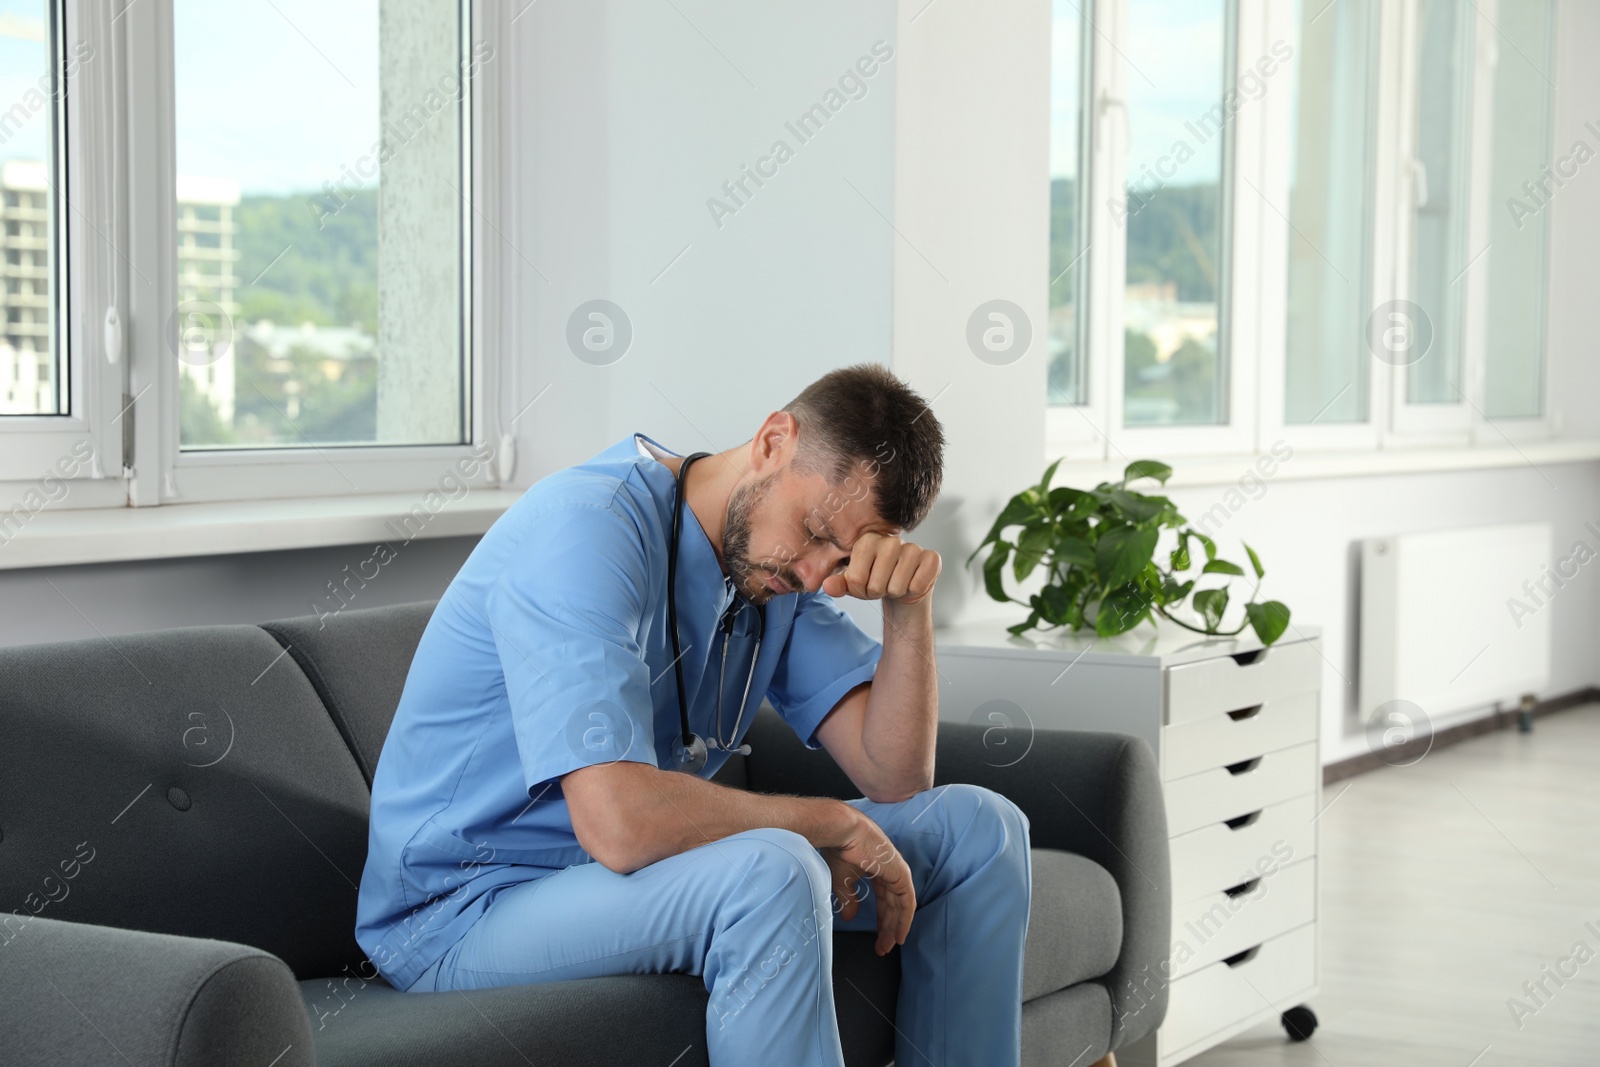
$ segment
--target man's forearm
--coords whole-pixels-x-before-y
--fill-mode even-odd
[[[867,710],[862,727],[862,750],[880,771],[877,793],[905,798],[932,787],[938,713],[937,673],[934,662],[932,602],[930,597],[912,606],[885,601],[883,650],[869,692]]]
[[[626,873],[668,857],[749,829],[772,827],[793,830],[817,848],[840,846],[852,826],[856,810],[836,799],[755,793],[725,786],[699,777],[632,764],[621,765],[628,770],[613,800],[616,806],[609,822],[621,839],[604,843],[605,866]]]

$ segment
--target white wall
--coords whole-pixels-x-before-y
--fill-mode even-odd
[[[941,551],[945,563],[935,604],[941,621],[990,616],[998,606],[984,597],[977,574],[962,564],[1010,495],[1039,478],[1043,470],[1049,210],[1048,143],[1050,41],[1048,0],[1016,0],[1003,4],[906,2],[900,5],[899,106],[896,131],[894,286],[894,368],[931,398],[948,436],[945,482],[938,507],[917,537]],[[980,360],[967,343],[967,322],[979,305],[998,298],[1018,305],[1033,326],[1031,346],[1014,362],[998,365]]]
[[[520,206],[500,255],[514,280],[512,342],[524,356],[502,407],[508,419],[548,386],[548,391],[516,421],[519,486],[590,456],[636,430],[678,451],[722,450],[749,438],[763,419],[828,369],[863,360],[890,361],[891,315],[895,59],[865,81],[865,96],[848,102],[805,144],[784,126],[823,97],[877,40],[894,47],[895,10],[891,3],[833,2],[798,6],[679,0],[674,4],[602,2],[531,5],[514,25],[508,61],[514,73],[504,180]],[[594,298],[618,303],[633,323],[632,347],[611,365],[591,365],[569,351],[565,327],[574,308]],[[720,228],[706,204],[781,139],[795,152]]]

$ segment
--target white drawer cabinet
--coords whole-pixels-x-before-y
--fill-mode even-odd
[[[1006,727],[1004,763],[1024,751],[1029,729],[1108,730],[1142,737],[1157,755],[1168,819],[1173,905],[1171,952],[1156,980],[1168,983],[1169,1011],[1158,1032],[1116,1053],[1126,1067],[1175,1065],[1253,1026],[1300,1006],[1318,992],[1317,814],[1322,806],[1319,699],[1322,663],[1319,628],[1298,626],[1268,649],[1248,634],[1212,640],[1165,624],[1109,639],[1051,633],[1012,638],[1001,623],[940,628],[937,638],[941,718]]]

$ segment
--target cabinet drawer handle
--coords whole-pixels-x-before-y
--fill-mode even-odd
[[[1252,891],[1261,881],[1261,877],[1257,877],[1223,891],[1231,898],[1236,898]]]
[[[1251,666],[1267,656],[1268,648],[1261,648],[1229,655],[1239,666]]]
[[[1222,961],[1231,968],[1235,967],[1252,959],[1257,955],[1261,946],[1261,944],[1242,951],[1232,956],[1227,957]]]
[[[1258,714],[1264,705],[1259,704],[1249,707],[1227,712],[1228,717],[1234,721],[1240,721],[1251,718]]]
[[[1230,774],[1235,776],[1250,772],[1260,765],[1264,757],[1258,756],[1253,758],[1241,761],[1226,766],[1225,768]]]
[[[1258,821],[1265,809],[1258,809],[1257,811],[1231,819],[1225,820],[1225,824],[1232,830],[1234,830],[1251,825]]]

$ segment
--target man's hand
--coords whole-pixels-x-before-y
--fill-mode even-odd
[[[877,533],[865,533],[852,544],[849,564],[843,572],[828,577],[822,584],[822,591],[834,597],[848,594],[859,599],[887,599],[910,605],[922,601],[931,593],[942,566],[939,553],[894,536]]]
[[[833,892],[839,903],[839,915],[846,920],[853,919],[858,912],[864,889],[859,896],[850,886],[864,878],[872,884],[876,899],[878,935],[874,948],[878,955],[885,955],[897,944],[904,944],[916,906],[915,891],[909,868],[893,843],[877,824],[862,814],[858,823],[842,845],[818,849],[832,871]]]

